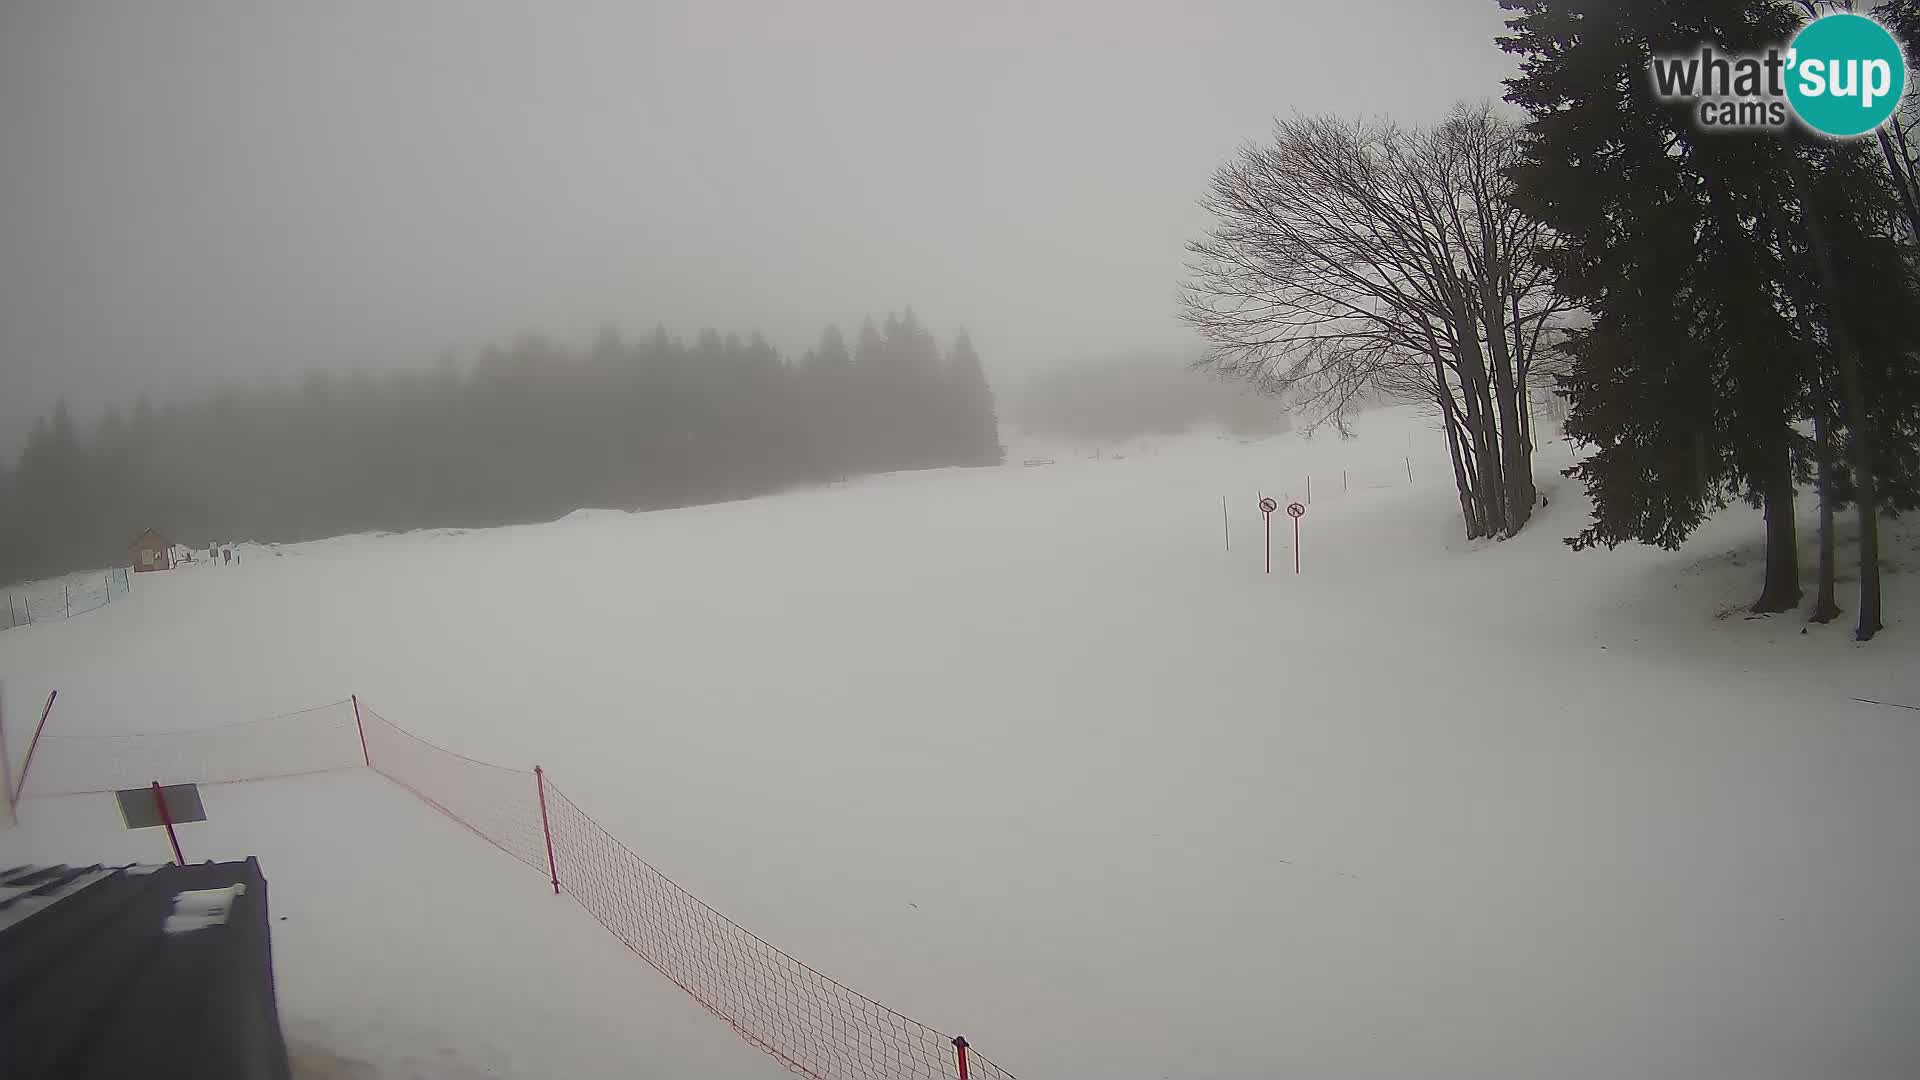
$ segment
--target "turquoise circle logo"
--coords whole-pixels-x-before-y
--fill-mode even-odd
[[[1905,59],[1898,40],[1876,21],[1855,13],[1834,13],[1806,23],[1789,45],[1787,98],[1802,122],[1821,134],[1845,139],[1873,132],[1890,117],[1903,98],[1907,74]]]

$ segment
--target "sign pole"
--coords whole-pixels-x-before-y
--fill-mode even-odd
[[[1261,496],[1259,506],[1262,513],[1265,536],[1265,573],[1271,574],[1271,513],[1278,507],[1276,501],[1269,497]]]
[[[151,787],[157,811],[172,847],[175,864],[181,866],[185,864],[172,819],[166,804],[162,787],[158,781],[152,781]]]
[[[1299,525],[1300,519],[1306,512],[1306,507],[1297,501],[1287,505],[1287,513],[1293,519],[1294,537],[1293,550],[1296,576],[1300,574],[1300,558]]]

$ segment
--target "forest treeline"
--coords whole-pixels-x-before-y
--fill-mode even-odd
[[[83,427],[63,403],[36,422],[15,466],[0,465],[0,584],[124,562],[133,533],[154,526],[179,544],[242,540],[286,542],[361,531],[494,525],[548,520],[582,507],[651,509],[725,500],[877,471],[998,464],[1002,460],[993,400],[979,357],[964,330],[944,349],[912,311],[861,325],[851,342],[832,325],[798,362],[785,359],[763,339],[703,331],[689,343],[658,329],[635,342],[608,328],[585,350],[534,336],[482,349],[469,366],[445,357],[436,369],[398,374],[310,375],[297,386],[224,386],[193,399],[115,409]]]
[[[1289,429],[1286,411],[1270,398],[1194,371],[1190,360],[1157,356],[1137,356],[1085,362],[1032,377],[1006,403],[1007,420],[1023,432],[1083,441],[1116,442],[1139,436],[1176,434],[1211,425],[1240,436],[1268,435]]]

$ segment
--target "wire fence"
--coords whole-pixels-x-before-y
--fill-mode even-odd
[[[14,790],[24,799],[86,794],[173,783],[219,784],[368,767],[542,875],[556,892],[565,891],[623,944],[745,1039],[797,1074],[822,1080],[1010,1080],[1012,1075],[965,1044],[843,985],[740,926],[682,888],[601,827],[541,770],[518,770],[468,758],[412,735],[354,698],[279,716],[177,733],[92,736],[38,735]]]
[[[7,594],[6,624],[0,624],[0,630],[63,619],[106,606],[130,591],[130,568],[120,567],[101,572],[97,581],[91,577],[67,582],[56,589],[44,587],[36,591],[14,591]]]

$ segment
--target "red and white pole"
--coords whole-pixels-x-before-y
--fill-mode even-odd
[[[968,1080],[969,1074],[968,1056],[967,1052],[969,1045],[963,1036],[956,1036],[952,1040],[956,1053],[959,1080]]]
[[[559,888],[546,800],[545,795],[544,774],[541,767],[536,765],[534,769],[543,833],[549,865],[550,879],[554,895],[559,895]]]
[[[158,781],[152,781],[151,786],[157,811],[171,845],[176,865],[184,866],[185,864],[172,820],[165,801],[163,788]]]

